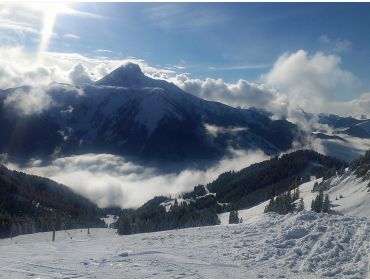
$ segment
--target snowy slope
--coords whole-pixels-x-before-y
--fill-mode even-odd
[[[366,186],[369,184],[369,180],[365,180],[361,178],[356,177],[353,171],[347,171],[342,175],[336,176],[328,180],[329,188],[327,192],[331,198],[331,200],[335,210],[339,211],[344,214],[353,216],[364,217],[370,217],[370,195],[369,191],[370,189]]]
[[[300,196],[304,199],[305,204],[305,208],[306,210],[310,210],[310,208],[311,202],[314,197],[316,197],[317,193],[313,193],[312,190],[315,183],[316,182],[320,183],[321,181],[322,183],[322,178],[318,179],[313,179],[309,182],[300,185],[299,188],[300,192]],[[243,218],[243,221],[264,213],[264,210],[269,201],[265,201],[253,207],[247,209],[239,210],[238,212],[239,218]],[[221,222],[221,224],[225,225],[228,224],[229,215],[230,213],[229,212],[225,212],[218,215]]]
[[[331,201],[332,209],[344,215],[360,217],[370,217],[370,188],[368,187],[369,181],[362,178],[358,178],[352,171],[348,170],[341,175],[338,175],[328,179],[325,183],[327,190],[323,192],[329,195]],[[305,209],[310,211],[311,202],[316,196],[318,192],[312,192],[313,186],[315,182],[322,183],[322,178],[310,181],[299,186],[300,192],[300,196],[303,197],[305,204]],[[239,216],[244,220],[263,213],[265,207],[268,203],[268,200],[256,206],[251,208],[238,211]],[[228,224],[229,212],[219,214],[219,218],[222,224]]]
[[[228,226],[217,226],[123,236],[118,236],[112,229],[92,229],[89,236],[85,230],[61,231],[56,233],[56,242],[51,242],[51,233],[41,233],[0,240],[1,251],[8,253],[0,255],[0,274],[2,278],[149,278],[255,278],[259,277],[272,278],[354,278],[369,278],[370,224],[369,219],[305,212],[294,215],[261,214],[245,219],[243,224]]]

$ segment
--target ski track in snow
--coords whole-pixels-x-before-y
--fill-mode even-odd
[[[247,219],[240,225],[225,225],[122,236],[117,235],[113,229],[92,229],[89,236],[85,230],[57,231],[55,243],[51,242],[51,233],[39,233],[0,240],[0,248],[3,253],[0,257],[0,274],[2,278],[184,278],[330,278],[365,278],[369,276],[370,232],[370,223],[367,218],[360,218],[337,215],[319,214],[311,212],[302,212],[294,215],[260,214]]]

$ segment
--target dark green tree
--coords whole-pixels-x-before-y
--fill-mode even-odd
[[[329,196],[330,195],[326,194],[323,202],[322,212],[326,213],[330,213],[330,201]]]
[[[305,208],[304,203],[304,199],[301,197],[298,203],[297,207],[297,211],[299,212],[304,210]]]

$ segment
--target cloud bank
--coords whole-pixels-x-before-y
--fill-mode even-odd
[[[179,173],[164,174],[158,174],[155,169],[138,165],[128,161],[122,157],[109,154],[89,154],[66,157],[55,159],[49,166],[42,166],[40,160],[31,160],[26,167],[21,168],[13,164],[8,164],[8,168],[21,170],[27,173],[43,176],[64,184],[70,187],[75,191],[95,202],[101,207],[115,206],[119,206],[127,208],[140,206],[147,201],[157,195],[175,196],[187,191],[192,190],[195,185],[208,183],[215,179],[223,172],[231,170],[238,170],[256,162],[264,160],[268,158],[263,152],[257,151],[252,152],[238,151],[234,151],[232,158],[225,158],[220,161],[214,166],[203,171],[199,170],[189,169],[184,170]]]
[[[288,101],[285,96],[271,87],[261,84],[252,83],[242,79],[235,83],[227,83],[221,79],[216,79],[208,78],[204,80],[198,79],[192,79],[183,74],[181,75],[177,75],[175,79],[172,79],[173,82],[186,91],[193,94],[210,101],[216,101],[235,107],[241,107],[245,108],[252,107],[260,108],[274,113],[275,114],[280,116],[286,114],[288,106]]]
[[[74,53],[42,52],[36,55],[25,51],[23,47],[0,47],[0,89],[25,85],[38,86],[46,85],[52,82],[68,83],[77,85],[90,83],[100,79],[121,65],[130,62],[139,64],[145,74],[154,78],[163,79],[174,83],[186,91],[205,99],[224,103],[231,106],[245,108],[254,107],[270,111],[277,118],[285,117],[290,118],[295,115],[297,110],[303,110],[313,113],[318,113],[322,112],[356,116],[369,115],[370,109],[370,97],[368,93],[364,93],[357,98],[349,101],[338,101],[338,94],[345,94],[355,88],[358,82],[355,76],[350,72],[342,68],[340,56],[319,52],[312,54],[302,50],[292,53],[285,53],[278,58],[271,68],[262,76],[258,82],[252,82],[241,79],[232,84],[220,79],[207,78],[203,79],[192,78],[187,74],[180,73],[184,68],[153,67],[143,60],[138,58],[116,59],[110,59],[103,57],[89,57]]]
[[[149,65],[144,60],[135,58],[119,59],[111,59],[99,57],[89,57],[74,53],[41,52],[37,53],[28,52],[21,46],[13,47],[0,47],[0,61],[2,62],[0,66],[0,89],[12,88],[25,85],[38,86],[47,85],[53,82],[66,83],[76,83],[87,82],[90,80],[95,81],[100,79],[115,69],[122,65],[130,62],[138,64],[147,75],[152,76],[166,77],[163,75],[170,75],[176,72],[163,68],[153,67]]]
[[[311,55],[303,49],[293,53],[285,53],[279,57],[270,69],[260,79],[258,83],[241,79],[234,83],[228,83],[221,79],[195,79],[183,74],[178,75],[170,80],[186,91],[208,100],[221,102],[233,106],[254,107],[266,110],[273,113],[277,117],[293,118],[301,110],[313,113],[333,113],[341,115],[370,115],[369,94],[365,93],[355,99],[348,101],[338,101],[338,94],[345,94],[353,90],[359,82],[350,71],[343,69],[340,56],[318,52]]]

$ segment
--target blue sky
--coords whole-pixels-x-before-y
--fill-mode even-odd
[[[111,60],[120,60],[133,57],[145,61],[148,65],[162,69],[171,69],[177,74],[185,73],[188,77],[201,79],[212,78],[221,78],[228,83],[236,83],[241,79],[254,83],[268,84],[280,90],[297,91],[297,81],[282,81],[275,73],[288,67],[289,56],[304,50],[303,61],[308,65],[306,70],[302,71],[302,75],[311,75],[308,83],[312,84],[320,74],[321,61],[333,60],[325,73],[327,77],[312,89],[325,88],[325,98],[340,101],[349,101],[360,96],[369,91],[370,55],[370,3],[68,3],[68,9],[58,7],[51,35],[43,51],[58,53],[73,53],[92,58],[101,57]],[[45,16],[51,10],[43,8],[35,9],[34,17],[29,13],[22,13],[20,8],[5,7],[0,5],[0,46],[21,46],[26,51],[31,53],[39,51],[45,25]],[[278,69],[273,66],[286,54],[286,63]],[[345,75],[352,82],[340,85]],[[321,54],[324,59],[318,58],[316,62],[312,62],[316,54]],[[312,76],[312,67],[318,72]],[[8,16],[1,21],[1,14]],[[299,65],[295,65],[292,69],[300,69]],[[331,73],[339,73],[340,73],[333,78]],[[34,29],[27,31],[25,27]]]
[[[113,51],[104,55],[115,57],[120,56],[124,57],[132,56],[144,59],[155,65],[185,65],[192,74],[202,77],[222,77],[227,80],[234,81],[240,78],[256,80],[283,52],[292,52],[302,49],[312,52],[321,51],[340,54],[344,67],[363,80],[368,79],[370,52],[370,34],[367,29],[370,24],[370,7],[369,3],[355,4],[322,4],[310,3],[306,4],[280,3],[271,4],[239,3],[228,4],[222,3],[174,3],[147,4],[143,3],[90,3],[80,4],[74,3],[74,8],[104,16],[102,19],[75,17],[67,15],[59,15],[55,27],[55,33],[72,33],[80,36],[80,40],[70,40],[66,42],[65,38],[53,39],[49,50],[56,51],[69,51],[92,55],[96,49],[105,49]],[[343,42],[343,49],[335,49],[336,42]],[[247,68],[249,64],[250,69],[227,70],[238,66]],[[320,39],[325,37],[329,39],[327,43]],[[209,67],[220,68],[220,70],[212,69]]]

